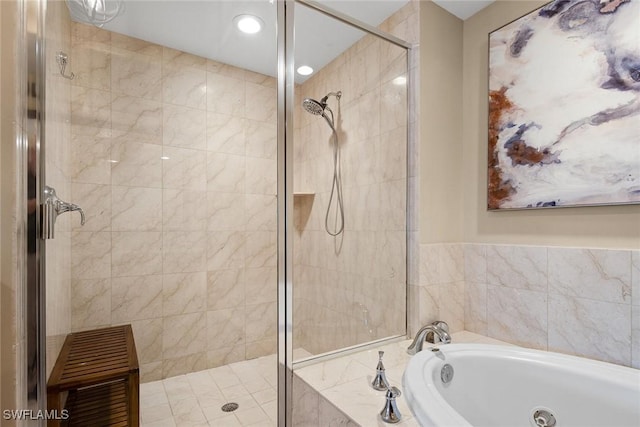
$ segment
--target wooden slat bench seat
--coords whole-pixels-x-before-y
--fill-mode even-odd
[[[48,410],[57,410],[60,415],[63,408],[68,409],[69,419],[63,421],[57,420],[50,420],[47,425],[51,427],[66,426],[139,426],[139,368],[133,335],[130,324],[69,334],[66,339],[47,384]]]

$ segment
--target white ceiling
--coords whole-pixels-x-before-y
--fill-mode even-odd
[[[266,0],[227,0],[209,1],[174,0],[170,1],[146,0],[124,0],[124,11],[119,17],[104,25],[105,29],[271,76],[276,76],[276,4]],[[295,7],[295,56],[296,66],[307,65],[319,70],[362,37],[364,33],[349,26],[306,7]],[[408,0],[320,0],[322,4],[372,25],[376,26],[406,4]],[[251,14],[260,17],[265,23],[264,29],[258,34],[250,35],[239,32],[232,22],[234,17],[241,14]],[[297,81],[302,83],[307,77],[297,76]]]
[[[452,14],[463,20],[467,19],[493,2],[495,0],[434,0],[432,1]]]
[[[105,29],[271,76],[276,76],[276,3],[268,0],[124,0],[124,11],[116,19],[104,25]],[[319,70],[362,37],[363,32],[296,3],[295,14],[295,65],[309,65],[315,70]],[[374,26],[378,25],[406,4],[409,0],[318,0],[324,5]],[[492,1],[433,0],[439,5],[462,19],[467,18]],[[251,14],[260,17],[265,23],[263,30],[255,35],[243,34],[234,27],[233,18],[241,14]],[[296,76],[296,81],[300,83],[309,77]]]

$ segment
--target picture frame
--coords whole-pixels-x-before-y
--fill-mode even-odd
[[[637,20],[640,15],[640,0],[614,0],[603,2],[596,0],[555,0],[489,33],[488,87],[489,91],[487,209],[497,210],[635,204],[640,203],[640,27]]]

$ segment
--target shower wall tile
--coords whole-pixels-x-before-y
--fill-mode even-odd
[[[89,232],[79,231],[72,234],[71,261],[71,277],[74,279],[101,279],[111,277],[111,254],[112,250],[111,233],[107,232]]]
[[[272,354],[273,348],[277,347],[277,338],[275,333],[272,333],[270,338],[260,340],[249,343],[246,346],[246,359],[253,359],[265,356]],[[274,321],[272,318],[267,321]]]
[[[245,194],[245,226],[246,230],[257,231],[276,231],[277,227],[277,198],[273,195],[267,195]]]
[[[244,187],[245,175],[245,160],[244,156],[239,156],[220,153],[206,152],[207,188],[208,191],[237,193],[243,193],[245,189]]]
[[[111,277],[153,275],[162,273],[162,232],[154,232],[130,231],[128,232],[111,232],[111,239],[112,246],[111,251]]]
[[[111,186],[112,192],[111,199],[117,202],[112,205],[111,227],[113,231],[160,231],[162,224],[162,189],[146,188]]]
[[[111,324],[111,279],[106,278],[104,279],[75,279],[71,280],[71,292],[73,296],[71,310],[71,326],[72,330],[81,330]]]
[[[111,96],[110,92],[101,90],[87,88],[76,86],[72,86],[71,91],[71,121],[72,125],[80,128],[109,128],[111,119],[110,109],[111,103]]]
[[[248,82],[245,82],[245,114],[248,119],[264,122],[273,123],[277,122],[277,118],[276,89],[274,88]]]
[[[207,351],[207,368],[214,368],[245,360],[245,345],[238,345],[236,346],[215,348],[215,350]]]
[[[251,120],[245,120],[245,141],[246,155],[249,157],[257,157],[275,160],[277,156],[277,128],[276,123],[262,122]]]
[[[156,319],[140,320],[131,322],[136,348],[140,363],[143,364],[162,361],[162,329],[163,325],[161,317]]]
[[[111,184],[113,185],[162,188],[162,146],[150,143],[138,143],[125,136],[113,138],[111,154]]]
[[[207,325],[206,330],[208,335],[207,344],[208,351],[214,351],[218,348],[231,347],[237,346],[245,343],[245,308],[237,308],[235,309],[228,309],[207,311]]]
[[[163,230],[168,231],[205,231],[207,228],[207,223],[209,216],[207,210],[203,205],[203,201],[207,199],[207,192],[196,190],[168,189],[164,189],[162,193],[162,210]]]
[[[207,110],[212,112],[219,113],[241,117],[245,116],[245,82],[240,78],[227,76],[220,74],[216,74],[209,72],[207,74]]]
[[[106,90],[110,90],[111,81],[110,77],[111,73],[110,45],[101,43],[92,43],[88,45],[73,47],[70,56],[73,60],[72,68],[75,76],[71,84],[84,87]]]
[[[547,291],[547,249],[542,247],[521,247],[492,245],[487,248],[486,258],[487,268],[487,284],[545,292]]]
[[[163,67],[163,101],[166,103],[180,105],[203,110],[206,109],[206,70],[185,66],[170,65],[165,63]]]
[[[163,232],[162,255],[162,261],[163,273],[194,272],[201,272],[206,271],[207,261],[207,237],[206,233],[200,232],[190,232],[182,231],[178,232],[170,231]]]
[[[111,314],[113,323],[129,322],[135,320],[139,320],[156,318],[161,316],[163,300],[162,295],[162,275],[147,275],[145,276],[112,278],[111,283],[112,287],[111,294],[112,300],[111,307],[112,311]]]
[[[245,292],[246,283],[245,278],[245,269],[228,269],[226,270],[217,270],[207,272],[207,309],[212,311],[244,307],[245,303],[245,299],[249,292]],[[274,281],[269,284],[277,283]]]
[[[163,274],[162,278],[163,294],[163,316],[168,316],[198,312],[204,312],[207,308],[207,273],[203,271],[192,273]]]
[[[116,48],[112,48],[111,61],[111,88],[113,92],[127,94],[133,96],[159,101],[162,100],[162,77],[161,60],[155,57]]]
[[[162,54],[162,47],[149,42],[148,42],[117,33],[102,30],[110,36],[112,48],[124,50],[148,56],[158,60]]]
[[[271,267],[275,267],[277,260],[277,249],[276,245],[277,241],[277,236],[275,231],[251,231],[246,233],[245,264],[247,268]]]
[[[275,79],[151,43],[72,22],[73,68],[79,78],[69,85],[70,114],[69,135],[61,138],[71,140],[71,186],[57,189],[85,209],[88,223],[81,229],[72,216],[59,218],[59,231],[69,229],[71,258],[68,262],[75,285],[71,296],[73,329],[82,329],[132,322],[140,356],[143,382],[276,352],[275,321],[265,324],[260,320],[276,301],[276,156]],[[247,320],[251,314],[251,349],[245,350]],[[49,99],[63,100],[64,93]],[[51,158],[65,155],[57,152]]]
[[[198,109],[164,104],[163,109],[163,125],[162,129],[164,145],[191,149],[196,150],[206,150],[206,112]]]
[[[245,276],[246,280],[245,284],[246,294],[246,305],[273,302],[277,301],[277,267],[262,267],[260,268],[247,268],[245,271]]]
[[[103,43],[107,44],[111,42],[111,36],[116,34],[91,25],[85,25],[72,23],[71,28],[71,45],[74,47],[94,42]]]
[[[177,67],[192,67],[201,70],[207,70],[207,61],[205,58],[190,54],[174,49],[166,47],[162,47],[162,55],[163,65]]]
[[[82,226],[79,221],[73,223],[72,228],[75,231],[111,231],[111,187],[107,185],[72,183],[71,199],[76,204],[82,207],[86,215],[86,223]]]
[[[260,341],[269,336],[276,338],[276,330],[272,327],[277,321],[277,302],[271,302],[246,306],[246,320],[245,329],[247,345],[252,342]]]
[[[207,230],[212,231],[241,231],[245,229],[245,195],[240,193],[231,193],[207,192],[206,196],[207,208]]]
[[[245,80],[246,76],[247,70],[235,67],[231,65],[208,59],[207,60],[207,71],[208,71],[219,76],[233,77],[233,78],[241,80]]]
[[[219,153],[233,154],[241,156],[245,154],[245,136],[247,120],[240,117],[236,117],[224,114],[208,112],[206,116],[206,127],[207,150]],[[273,141],[274,148],[277,141]]]
[[[174,358],[203,352],[206,350],[207,324],[207,317],[205,312],[196,313],[173,316],[167,316],[163,318],[163,357],[166,359]]]
[[[554,294],[595,299],[593,300],[631,304],[631,251],[580,249],[550,248],[549,253],[549,291]]]
[[[163,105],[158,101],[154,101],[121,94],[112,94],[111,112],[112,130],[122,135],[127,135],[132,142],[144,142],[156,144],[162,144],[162,135]]]
[[[242,268],[245,263],[245,233],[234,231],[219,231],[207,233],[207,271],[234,268]]]
[[[203,152],[199,150],[188,149],[164,146],[162,166],[163,174],[163,188],[186,189],[204,191],[207,184],[205,172],[206,170],[206,158]]]
[[[71,179],[76,183],[111,184],[111,139],[103,137],[73,134],[71,137]]]
[[[631,306],[627,304],[621,304],[557,295],[551,295],[549,301],[549,350],[577,355],[629,366],[631,362]]]
[[[402,126],[391,131],[391,132],[381,135],[380,139],[376,148],[377,155],[376,164],[376,169],[381,172],[380,180],[387,181],[403,179],[406,175],[405,166],[407,163],[407,131],[406,126]]]

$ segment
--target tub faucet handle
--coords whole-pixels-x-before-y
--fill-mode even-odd
[[[389,389],[389,384],[386,378],[385,369],[382,360],[385,351],[378,351],[379,359],[376,369],[376,375],[371,385],[374,389],[380,391]]]
[[[385,406],[380,413],[382,420],[387,423],[398,423],[401,419],[401,414],[398,409],[396,401],[396,398],[401,395],[401,391],[396,387],[394,386],[387,389]]]

